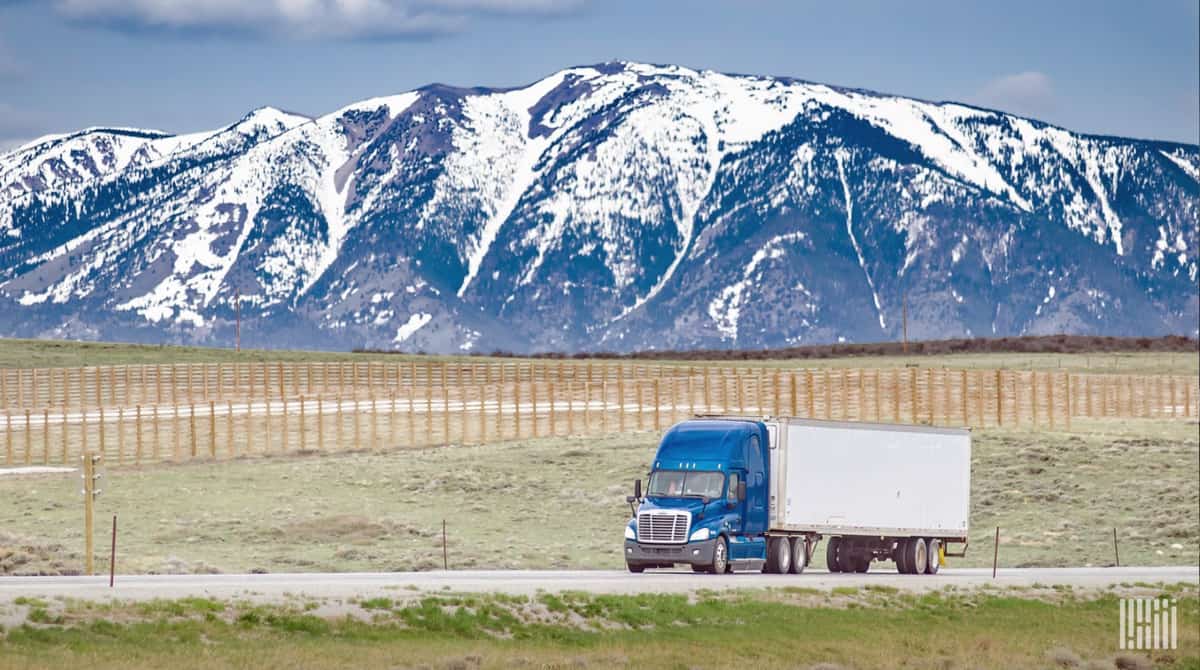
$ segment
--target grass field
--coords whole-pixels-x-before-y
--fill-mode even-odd
[[[23,599],[7,616],[19,622],[0,635],[0,668],[292,668],[331,667],[461,670],[481,668],[821,668],[1052,668],[1135,669],[1200,667],[1197,594],[1194,587],[1164,586],[1084,594],[1052,589],[1021,593],[945,592],[915,596],[880,588],[817,598],[801,589],[696,595],[606,596],[568,594],[521,597],[386,593],[355,603],[338,603],[332,615],[329,603],[299,599],[287,607],[200,599],[112,605]],[[1180,621],[1178,650],[1134,653],[1117,651],[1117,595],[1171,595],[1177,599]]]
[[[638,365],[732,365],[808,367],[900,367],[911,365],[926,367],[1035,369],[1039,370],[1062,369],[1077,372],[1146,374],[1200,374],[1200,356],[1193,352],[1173,353],[1164,352],[1144,353],[1131,352],[1086,354],[1015,353],[975,353],[898,356],[862,356],[756,361],[721,360],[717,361],[675,361],[637,360]],[[396,354],[270,350],[244,350],[240,352],[222,348],[164,346],[41,340],[0,339],[0,368],[67,367],[102,365],[284,361],[329,361],[406,360],[408,356]],[[435,360],[480,360],[467,357],[431,356]]]
[[[657,440],[656,433],[640,433],[601,438],[554,438],[465,447],[456,446],[371,454],[309,455],[117,469],[107,474],[98,504],[98,546],[106,546],[110,515],[120,515],[119,570],[125,572],[424,570],[441,567],[441,522],[448,520],[450,568],[621,568],[621,531],[630,511],[624,500],[635,477],[644,477]],[[1128,422],[1091,425],[1086,432],[979,431],[974,442],[971,548],[966,559],[952,559],[952,565],[990,566],[994,528],[1001,526],[1000,564],[1008,567],[1113,564],[1112,530],[1118,528],[1122,565],[1184,565],[1200,563],[1200,447],[1196,423]],[[0,573],[77,572],[83,545],[78,475],[0,476]],[[107,571],[105,556],[96,564]]]

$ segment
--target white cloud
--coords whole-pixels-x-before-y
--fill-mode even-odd
[[[982,106],[1031,117],[1042,118],[1054,111],[1056,104],[1054,89],[1051,79],[1045,74],[1037,71],[1028,71],[999,77],[989,82],[972,97],[972,102]]]
[[[471,19],[486,15],[550,15],[573,11],[583,0],[55,0],[55,7],[62,15],[77,21],[140,30],[168,30],[277,36],[291,38],[396,38],[428,36],[462,30]]]

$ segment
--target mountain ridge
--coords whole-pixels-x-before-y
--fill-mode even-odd
[[[915,329],[966,335],[1078,331],[1082,334],[1196,334],[1196,241],[1200,148],[1186,144],[1075,133],[1038,121],[954,102],[932,102],[782,78],[734,75],[621,61],[561,70],[526,87],[499,89],[434,84],[404,93],[360,101],[314,118],[263,106],[217,132],[149,138],[139,146],[94,142],[17,161],[29,146],[0,157],[0,306],[8,303],[0,334],[193,342],[223,341],[230,336],[233,296],[239,296],[249,336],[323,348],[392,347],[433,351],[756,346],[885,339],[894,335],[902,295],[908,295]],[[263,109],[264,122],[237,129]]]

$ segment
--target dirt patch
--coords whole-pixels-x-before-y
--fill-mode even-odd
[[[61,544],[39,542],[9,533],[0,531],[0,575],[27,576],[44,576],[75,575],[80,574],[78,567],[78,554],[69,551]]]

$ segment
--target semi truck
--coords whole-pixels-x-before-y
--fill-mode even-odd
[[[633,495],[627,498],[633,516],[625,527],[624,558],[629,572],[688,565],[696,572],[723,573],[742,570],[799,575],[809,564],[821,540],[825,539],[825,561],[829,572],[867,572],[874,561],[893,561],[899,573],[935,575],[948,557],[966,555],[970,491],[971,435],[966,429],[769,417],[701,416],[674,425],[664,434],[652,462],[644,492],[641,479],[635,480]]]

